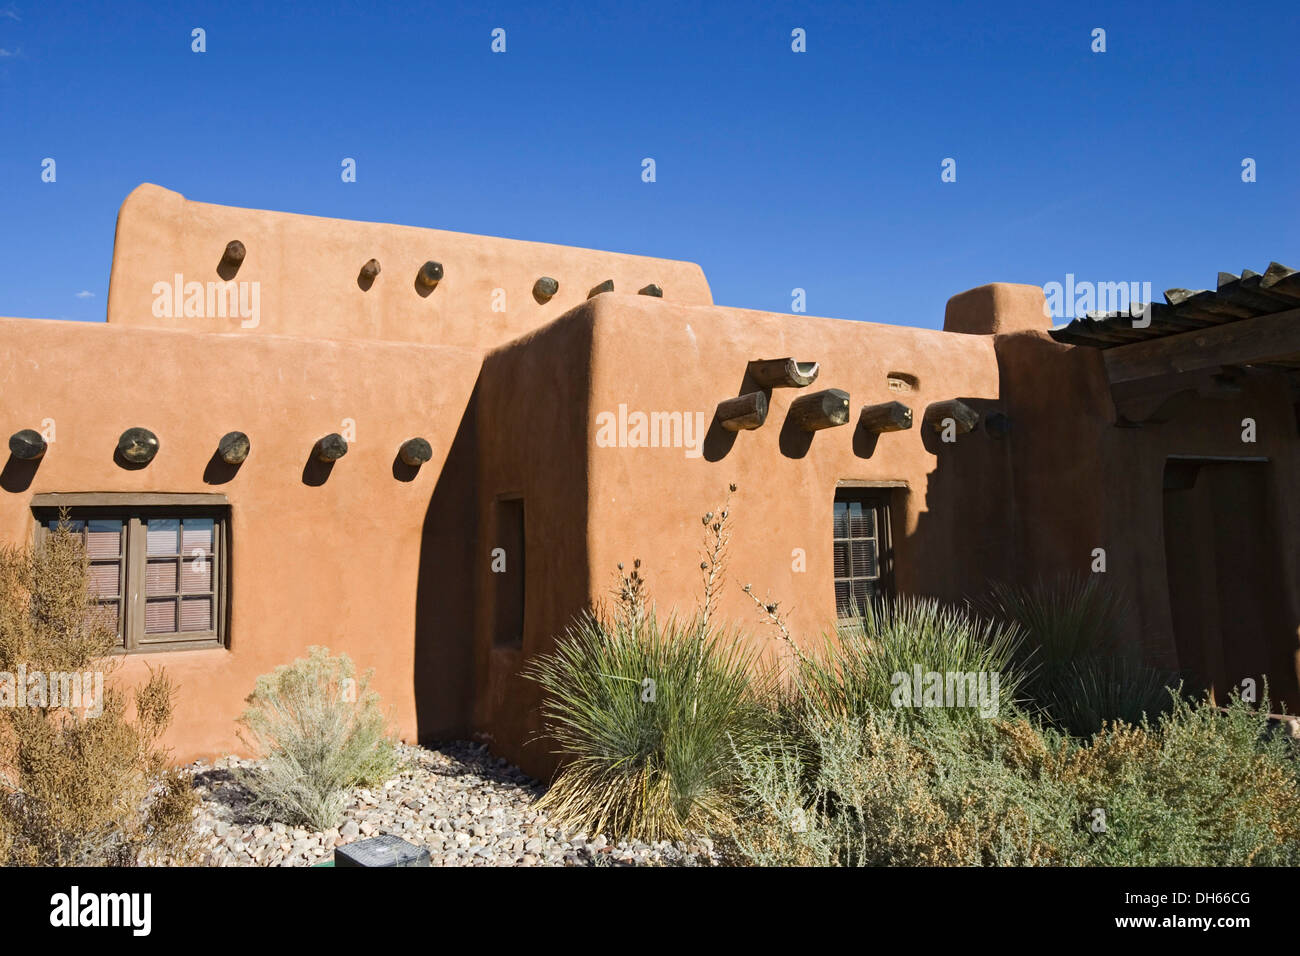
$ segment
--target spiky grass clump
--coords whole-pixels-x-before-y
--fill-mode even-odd
[[[310,647],[307,656],[259,677],[241,721],[254,737],[253,746],[265,757],[260,767],[246,774],[243,781],[255,797],[250,809],[271,820],[323,830],[340,823],[350,789],[361,786],[375,786],[392,776],[399,766],[393,739],[379,705],[379,695],[368,689],[372,671],[357,676],[354,665],[346,655],[330,656],[328,648]]]
[[[1106,721],[1140,722],[1145,715],[1154,718],[1169,711],[1173,701],[1169,688],[1177,684],[1177,675],[1142,664],[1139,649],[1122,643],[1121,624],[1130,607],[1123,594],[1096,575],[1039,580],[1029,586],[994,583],[986,596],[973,603],[978,612],[1020,628],[1025,636],[1021,661],[1028,675],[1024,692],[1044,720],[1076,736],[1086,737],[1098,732]]]
[[[902,674],[910,686],[916,667],[923,673],[998,675],[998,695],[1002,712],[1013,705],[1023,681],[1023,673],[1016,663],[1021,638],[1014,625],[995,623],[931,599],[902,597],[872,604],[853,622],[840,627],[836,638],[826,640],[820,653],[800,655],[797,684],[802,705],[822,713],[827,720],[861,717],[874,712],[897,709],[894,693]],[[944,707],[943,711],[958,718],[980,713],[973,707]],[[902,709],[911,711],[921,702],[915,701]]]
[[[752,676],[756,658],[735,636],[716,633],[697,619],[683,624],[672,618],[661,624],[652,608],[641,615],[584,615],[559,639],[553,652],[535,659],[527,672],[546,692],[544,710],[549,736],[566,763],[538,806],[565,828],[646,840],[678,838],[688,833],[728,828],[737,784],[733,747],[745,752],[754,740],[762,714]]]

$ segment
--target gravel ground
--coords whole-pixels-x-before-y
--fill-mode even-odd
[[[355,791],[339,828],[322,832],[259,822],[248,815],[249,794],[238,782],[238,769],[256,765],[234,757],[190,765],[202,800],[198,818],[203,863],[215,866],[305,866],[331,860],[333,848],[370,836],[392,834],[430,851],[432,866],[714,865],[719,861],[712,843],[705,837],[689,843],[613,843],[604,836],[561,832],[531,805],[545,788],[503,759],[493,757],[483,745],[459,741],[433,748],[399,745],[404,769],[378,789]]]

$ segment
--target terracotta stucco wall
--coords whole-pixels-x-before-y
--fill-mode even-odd
[[[617,290],[633,292],[656,283],[669,300],[703,305],[712,301],[701,267],[691,263],[406,226],[339,220],[202,203],[148,183],[131,192],[119,211],[108,304],[109,323],[197,331],[243,331],[343,339],[376,339],[488,349],[547,323],[585,300],[592,287],[611,278]],[[234,239],[245,245],[245,258],[230,280],[245,285],[250,304],[256,282],[260,315],[257,326],[242,325],[238,315],[155,315],[156,283],[185,286],[196,281],[205,287],[228,278],[218,271],[227,244]],[[420,266],[431,259],[444,265],[444,277],[433,291],[418,289],[415,279]],[[549,301],[539,305],[531,291],[541,275],[557,279],[560,291]],[[382,269],[367,289],[358,281],[361,266],[374,257]]]
[[[1271,686],[1295,695],[1300,645],[1300,565],[1294,543],[1300,539],[1300,509],[1292,492],[1300,481],[1300,453],[1294,407],[1286,384],[1278,375],[1258,370],[1245,378],[1240,393],[1193,400],[1165,423],[1118,429],[1101,351],[1059,345],[1039,333],[998,336],[997,345],[1007,409],[1014,423],[1012,442],[1017,547],[1023,557],[1018,574],[1025,581],[1038,574],[1090,573],[1095,548],[1105,548],[1108,582],[1125,593],[1131,606],[1124,623],[1127,637],[1152,663],[1172,668],[1179,667],[1165,550],[1164,471],[1171,456],[1204,460],[1259,458],[1267,500],[1261,504],[1274,574],[1269,584],[1281,624],[1271,628],[1267,638],[1284,664],[1271,675]],[[1256,442],[1243,442],[1243,419],[1256,421]],[[1229,571],[1237,555],[1220,554],[1219,567]],[[1205,534],[1214,522],[1209,512],[1197,516]],[[1224,520],[1233,520],[1229,504]]]
[[[468,723],[472,665],[464,620],[417,609],[421,573],[434,574],[442,561],[458,564],[447,544],[464,538],[470,522],[426,528],[425,516],[460,427],[478,371],[478,354],[453,347],[311,340],[244,333],[197,334],[51,321],[0,319],[0,415],[7,434],[52,418],[56,436],[33,476],[8,471],[0,495],[0,541],[26,543],[32,535],[31,497],[41,492],[221,492],[230,499],[232,531],[230,648],[128,656],[122,678],[137,681],[147,665],[164,664],[182,685],[170,740],[179,760],[240,750],[234,723],[256,676],[293,659],[314,643],[349,653],[359,666],[377,668],[376,685],[405,739],[461,734]],[[355,422],[356,441],[321,485],[306,484],[303,473],[317,438],[342,429],[345,417]],[[236,428],[251,436],[252,453],[233,478],[218,485],[205,482],[205,471],[221,435]],[[117,437],[130,426],[147,426],[159,436],[161,449],[150,466],[129,472],[113,462]],[[394,467],[398,445],[416,434],[430,441],[435,456],[413,476]]]

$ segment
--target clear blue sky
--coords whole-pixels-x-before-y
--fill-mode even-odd
[[[0,1],[0,315],[104,319],[116,209],[136,184],[153,181],[199,201],[432,227],[692,260],[702,265],[720,304],[789,312],[793,287],[805,288],[809,314],[938,327],[948,296],[984,282],[1150,281],[1155,289],[1212,286],[1218,269],[1264,268],[1272,258],[1300,268],[1300,2],[1037,4],[942,2],[896,4],[499,3],[157,4]],[[341,182],[342,158],[357,159],[358,182]],[[206,29],[207,53],[190,52],[193,27]],[[957,160],[957,182],[941,183],[941,160]],[[641,182],[642,158],[656,159],[657,182]],[[40,181],[45,156],[57,160],[57,182]],[[489,50],[495,27],[506,29],[506,54]],[[1240,180],[1245,156],[1257,161],[1257,183]],[[806,29],[807,53],[790,51],[795,27]],[[1095,27],[1106,29],[1106,53],[1090,51]]]

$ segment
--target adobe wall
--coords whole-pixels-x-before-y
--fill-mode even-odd
[[[1015,558],[1005,532],[1011,506],[1008,447],[981,429],[945,446],[921,420],[928,403],[957,397],[986,413],[999,407],[998,367],[993,337],[677,303],[617,293],[598,296],[528,340],[508,345],[487,358],[474,405],[479,443],[480,528],[490,529],[489,501],[498,494],[523,493],[527,512],[529,623],[522,654],[491,648],[487,629],[491,611],[480,590],[477,638],[480,698],[476,726],[492,734],[506,755],[543,776],[555,763],[542,744],[517,746],[540,730],[536,685],[511,678],[523,659],[547,651],[573,612],[590,602],[608,600],[618,565],[639,559],[660,609],[691,613],[700,595],[701,514],[720,504],[729,483],[737,483],[728,581],[718,612],[719,620],[743,626],[768,648],[775,646],[741,584],[780,600],[799,639],[812,642],[833,628],[835,617],[831,544],[832,505],[839,480],[897,484],[894,537],[899,590],[954,599],[1011,570]],[[738,395],[749,360],[786,356],[822,363],[819,378],[805,389],[773,389],[767,422],[760,429],[732,435],[711,424],[718,401]],[[617,414],[620,403],[632,410],[701,413],[706,429],[695,456],[684,448],[602,447],[596,442],[602,413]],[[834,387],[851,393],[851,423],[807,436],[783,424],[790,401],[806,392]],[[916,426],[872,440],[856,426],[862,405],[899,400],[914,408]],[[480,588],[491,589],[486,541],[480,548]],[[911,392],[891,390],[889,377],[898,372],[917,384]],[[800,571],[794,550],[805,553]]]
[[[544,325],[585,300],[591,288],[611,278],[617,290],[632,292],[656,283],[670,301],[707,305],[712,299],[701,268],[692,263],[398,225],[339,220],[194,202],[171,190],[144,183],[127,196],[118,215],[108,305],[110,324],[207,331],[237,331],[341,339],[375,339],[489,349]],[[207,314],[206,285],[228,279],[244,285],[250,306],[254,282],[259,296],[259,323],[255,326],[242,325],[240,316]],[[176,285],[175,276],[204,285],[204,315],[155,315],[156,283]],[[417,285],[416,272],[429,259],[442,263],[445,275],[432,292]],[[234,273],[221,265],[228,242],[241,241],[246,256]],[[533,297],[534,283],[544,275],[558,280],[559,291],[542,304]],[[370,284],[361,279],[360,270],[373,257],[382,269]]]
[[[314,341],[263,334],[198,334],[55,321],[0,319],[0,406],[6,434],[53,419],[56,437],[31,477],[7,468],[0,492],[0,542],[25,545],[32,536],[31,497],[42,492],[217,492],[229,497],[232,527],[230,648],[130,655],[121,674],[130,682],[143,678],[149,665],[165,665],[181,686],[170,739],[179,760],[242,751],[234,725],[256,677],[320,644],[377,670],[376,686],[405,740],[462,734],[469,722],[472,670],[470,642],[462,619],[429,607],[430,593],[419,584],[465,564],[455,549],[469,522],[426,528],[426,515],[465,414],[479,366],[477,353],[462,348],[373,342]],[[209,483],[204,476],[221,434],[237,429],[249,434],[252,448],[248,459],[228,482]],[[321,484],[306,470],[314,443],[326,433],[340,431],[345,417],[355,421],[356,441]],[[161,451],[148,467],[126,471],[113,461],[120,432],[135,425],[157,433]],[[431,442],[434,458],[413,475],[394,464],[399,443],[418,434]]]
[[[589,521],[591,365],[594,322],[608,296],[599,296],[536,332],[487,355],[472,403],[476,500],[473,568],[476,582],[468,595],[474,607],[475,689],[474,728],[495,751],[543,778],[555,766],[549,743],[535,740],[542,731],[538,686],[520,674],[529,659],[552,648],[555,636],[572,622],[574,614],[602,594],[593,589],[589,554],[591,534],[606,532]],[[526,554],[523,634],[520,647],[497,645],[493,628],[502,578],[491,570],[494,549],[501,548],[507,563],[518,559],[498,528],[496,507],[500,497],[523,498]]]
[[[1260,544],[1269,554],[1264,572],[1275,575],[1280,621],[1261,622],[1261,629],[1290,639],[1288,648],[1276,643],[1272,685],[1294,694],[1300,665],[1300,561],[1292,543],[1300,539],[1300,507],[1292,491],[1300,482],[1300,450],[1291,396],[1280,376],[1258,370],[1245,377],[1240,394],[1194,399],[1168,421],[1136,428],[1117,428],[1101,350],[1063,346],[1038,333],[998,336],[997,347],[1007,408],[1015,424],[1013,449],[1018,543],[1025,560],[1022,577],[1063,572],[1089,573],[1093,548],[1105,548],[1109,581],[1127,593],[1132,609],[1124,623],[1128,639],[1142,648],[1151,662],[1173,668],[1179,665],[1166,561],[1163,476],[1169,456],[1210,459],[1267,458],[1267,500],[1260,503],[1272,540]],[[1242,421],[1249,417],[1256,421],[1256,442],[1242,442]],[[1243,556],[1226,552],[1219,565],[1226,570]],[[1211,534],[1213,517],[1207,510],[1196,517]],[[1220,520],[1246,522],[1245,514]],[[1239,616],[1259,610],[1240,607]]]
[[[773,388],[766,423],[758,430],[729,433],[714,427],[697,458],[678,448],[591,448],[591,566],[597,586],[607,588],[616,563],[641,557],[653,593],[663,605],[690,612],[700,593],[701,514],[715,509],[734,481],[730,581],[720,608],[721,616],[762,631],[753,602],[739,590],[744,583],[782,603],[793,631],[809,641],[833,629],[832,506],[838,481],[906,483],[895,496],[896,585],[900,591],[954,600],[1007,566],[1010,556],[999,532],[1010,504],[1007,447],[980,428],[946,445],[921,421],[928,403],[957,398],[986,413],[999,407],[999,380],[992,337],[717,307],[691,307],[613,295],[598,298],[591,427],[600,411],[702,411],[711,422],[717,402],[738,395],[749,360],[785,357],[822,363],[818,379],[804,388]],[[845,389],[851,400],[851,422],[808,435],[785,422],[788,405],[802,394],[828,388]],[[857,425],[861,407],[895,400],[913,408],[914,428],[871,437]],[[902,373],[918,383],[912,392],[890,389],[890,373]]]

